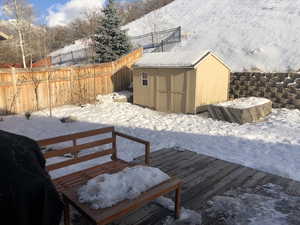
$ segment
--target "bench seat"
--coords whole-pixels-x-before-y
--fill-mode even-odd
[[[53,183],[54,183],[58,191],[60,192],[65,189],[71,188],[73,186],[83,185],[84,184],[89,180],[99,175],[106,173],[112,174],[120,171],[127,167],[134,165],[122,160],[113,160],[115,161],[110,161],[93,167],[82,170],[54,179],[53,178]]]
[[[65,204],[66,204],[65,213],[65,225],[70,225],[69,215],[69,205],[71,205],[75,208],[82,214],[86,216],[91,221],[95,224],[100,225],[105,225],[110,223],[115,220],[120,218],[128,213],[140,208],[143,206],[159,197],[172,191],[176,191],[175,204],[175,217],[179,219],[180,209],[180,201],[181,181],[176,178],[171,178],[151,188],[134,199],[122,201],[111,207],[96,210],[91,208],[86,204],[78,202],[77,191],[77,187],[66,189],[62,192]]]
[[[87,217],[95,224],[104,225],[109,223],[134,210],[139,208],[157,198],[172,191],[176,191],[175,200],[175,217],[178,218],[180,214],[180,203],[181,181],[176,178],[171,178],[166,181],[159,184],[143,193],[135,199],[131,200],[124,200],[109,208],[94,210],[90,209],[87,204],[81,204],[78,199],[77,192],[78,188],[86,183],[91,179],[99,175],[106,173],[111,174],[116,173],[124,169],[139,164],[129,163],[118,158],[117,149],[117,137],[125,138],[145,146],[145,166],[150,166],[150,144],[148,141],[115,131],[114,127],[107,127],[94,130],[87,131],[46,139],[38,141],[39,146],[42,148],[64,143],[71,143],[71,146],[65,147],[61,149],[52,149],[43,154],[45,158],[62,157],[72,154],[73,158],[47,165],[47,169],[51,171],[67,167],[75,164],[84,162],[108,155],[111,155],[111,161],[107,162],[54,179],[53,182],[57,189],[61,194],[65,203],[64,214],[64,221],[65,225],[70,225],[70,214],[69,205],[71,205]],[[78,152],[101,146],[106,147],[110,145],[107,149],[84,155],[79,155]],[[90,138],[94,137],[92,141],[88,142],[84,141],[85,138]]]

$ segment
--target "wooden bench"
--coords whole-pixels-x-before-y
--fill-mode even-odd
[[[181,181],[176,178],[172,178],[160,184],[141,194],[138,198],[131,200],[125,200],[109,208],[94,210],[90,208],[85,204],[78,203],[77,191],[79,187],[83,185],[89,180],[101,174],[107,173],[112,174],[120,171],[127,167],[133,166],[138,164],[129,163],[118,158],[117,151],[117,136],[145,145],[145,165],[150,166],[150,143],[142,139],[130,136],[126,134],[115,131],[114,126],[62,136],[56,137],[38,141],[39,147],[44,147],[65,142],[71,142],[71,146],[46,152],[44,155],[46,159],[54,157],[60,157],[69,154],[74,155],[71,159],[47,165],[47,169],[51,171],[63,168],[68,166],[87,161],[108,155],[111,155],[111,161],[110,161],[57,178],[52,180],[57,189],[62,195],[65,204],[64,219],[65,225],[70,225],[69,205],[70,204],[93,222],[102,225],[107,224],[134,210],[139,208],[157,198],[172,191],[176,190],[175,203],[175,217],[178,218],[180,214],[180,203]],[[88,149],[109,144],[111,146],[107,149],[88,154],[78,155],[79,152]],[[79,143],[80,139],[92,137],[93,136],[98,137],[89,142]]]

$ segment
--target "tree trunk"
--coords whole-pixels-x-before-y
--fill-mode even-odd
[[[25,68],[27,68],[26,64],[26,60],[24,48],[24,43],[21,28],[22,30],[20,23],[19,9],[18,7],[17,0],[14,0],[14,4],[16,17],[16,22],[17,30],[19,38],[19,42],[22,56],[23,66]]]
[[[26,63],[26,59],[25,55],[24,46],[22,34],[20,28],[18,28],[18,32],[19,38],[20,48],[22,56],[23,67],[26,68],[27,68]]]
[[[20,47],[22,56],[23,66],[25,68],[27,68],[26,63],[25,53],[24,48],[24,44],[23,37],[21,29],[22,29],[20,23],[20,19],[18,5],[17,0],[14,0],[15,11],[16,13],[17,27],[19,38]]]

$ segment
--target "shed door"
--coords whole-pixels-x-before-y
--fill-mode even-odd
[[[171,111],[176,113],[185,112],[185,102],[186,104],[185,97],[185,77],[184,73],[180,73],[172,76],[170,76],[171,82]]]
[[[175,113],[185,112],[185,86],[186,86],[184,73],[179,73],[181,74],[171,75],[158,75],[156,80],[157,82],[156,109],[160,111],[167,112],[177,112]]]
[[[156,106],[157,110],[165,112],[169,112],[170,110],[170,81],[169,76],[163,75],[158,75],[157,77],[156,75],[157,83],[157,98],[156,102],[157,104]]]

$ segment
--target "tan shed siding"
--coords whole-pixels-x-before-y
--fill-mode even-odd
[[[185,113],[196,113],[196,80],[197,82],[196,70],[188,70],[186,74],[187,78],[186,93],[186,99],[187,103],[186,104],[186,108]]]
[[[192,69],[177,68],[169,69],[163,68],[165,69],[158,69],[157,75],[156,96],[156,103],[157,103],[155,108],[159,111],[181,113],[195,113],[195,79],[196,75],[194,70]]]
[[[170,80],[170,74],[173,72],[167,69],[157,69],[157,72],[155,76],[156,81],[155,94],[154,92],[155,100],[155,109],[159,110],[157,111],[170,112],[170,106],[171,102],[170,93],[170,89],[171,85]]]
[[[140,68],[136,68],[134,71],[133,81],[134,95],[134,103],[140,105],[150,107],[162,112],[191,113],[195,113],[195,93],[196,73],[194,69],[174,68],[158,68],[152,69]],[[149,86],[145,88],[142,84],[141,77],[141,72],[147,72],[149,79]]]
[[[185,113],[189,113],[193,112],[195,104],[193,104],[194,95],[195,91],[194,86],[193,88],[195,78],[192,77],[196,75],[194,74],[192,69],[171,69],[167,72],[171,75],[169,75],[170,79],[170,106],[169,111],[171,112],[180,113],[184,112]]]
[[[228,100],[228,93],[230,74],[230,70],[226,67],[217,59],[212,55],[210,54],[199,63],[196,68],[197,70],[197,77],[196,100],[196,106],[198,107],[202,105],[213,104],[213,103],[222,102]]]
[[[133,94],[134,92],[133,98],[134,104],[142,105],[147,107],[154,108],[155,106],[154,98],[155,94],[155,76],[156,72],[155,69],[136,69],[134,70],[133,81]],[[142,85],[141,74],[142,72],[146,72],[148,75],[148,86],[144,86]]]

